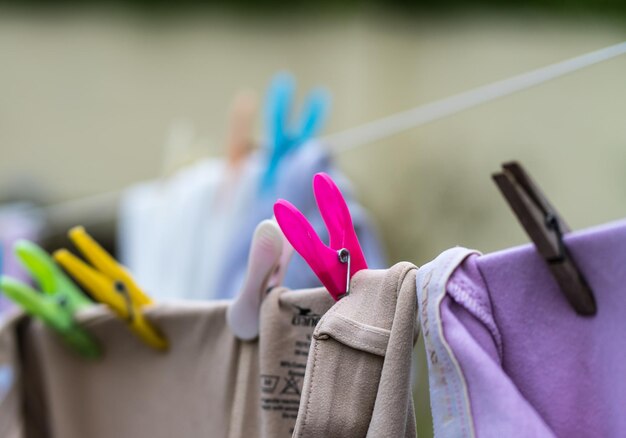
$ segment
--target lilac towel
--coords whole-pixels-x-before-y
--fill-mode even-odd
[[[461,248],[448,250],[418,271],[417,285],[421,320],[429,363],[431,400],[436,436],[523,437],[613,437],[626,435],[626,333],[626,221],[568,235],[565,242],[593,290],[598,307],[597,315],[589,317],[578,316],[558,288],[547,267],[531,244],[483,256]]]

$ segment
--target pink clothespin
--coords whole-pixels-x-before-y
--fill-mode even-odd
[[[278,223],[285,236],[294,248],[305,260],[335,300],[339,300],[349,292],[350,278],[357,272],[363,269],[367,269],[367,264],[360,246],[345,199],[331,177],[324,173],[317,173],[313,180],[313,189],[319,210],[329,233],[330,239],[329,245],[325,245],[318,236],[309,222],[297,208],[287,201],[281,199],[274,204],[274,212]]]

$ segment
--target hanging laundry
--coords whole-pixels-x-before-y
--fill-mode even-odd
[[[626,428],[626,419],[615,406],[626,406],[626,381],[618,376],[626,376],[626,345],[618,334],[626,332],[626,271],[623,267],[626,256],[626,221],[566,235],[567,247],[593,290],[597,306],[597,314],[591,317],[579,316],[562,293],[541,256],[529,245],[481,256],[474,251],[461,248],[448,250],[418,271],[417,280],[418,299],[429,367],[431,402],[436,436],[505,436],[509,437],[544,436],[621,436]]]
[[[230,301],[159,303],[146,310],[145,317],[161,329],[170,342],[170,350],[164,355],[146,347],[107,309],[99,306],[79,315],[78,323],[87,328],[99,341],[105,354],[99,362],[86,361],[67,351],[51,331],[38,322],[19,315],[0,330],[0,365],[10,363],[17,372],[15,383],[0,405],[0,438],[22,435],[71,438],[150,437],[157,438],[210,436],[216,438],[289,438],[296,420],[310,340],[317,320],[335,303],[323,288],[304,291],[274,288],[261,306],[259,339],[251,341],[240,341],[228,327],[226,315]]]
[[[127,190],[121,199],[118,223],[119,259],[133,274],[152,296],[159,299],[187,297],[191,294],[200,294],[199,287],[195,287],[194,275],[200,267],[203,231],[211,225],[210,221],[211,205],[217,194],[218,185],[224,170],[224,163],[218,160],[206,159],[176,174],[166,181],[158,181],[139,184]]]
[[[417,310],[415,284],[415,266],[405,262],[386,270],[361,270],[351,280],[350,294],[344,297],[321,318],[315,329],[307,365],[302,398],[293,438],[354,437],[416,437],[415,414],[411,390],[411,373],[412,353],[418,334]]]
[[[127,190],[120,205],[119,222],[119,258],[155,298],[216,299],[231,298],[240,290],[246,270],[246,261],[254,230],[259,222],[273,217],[273,204],[278,197],[290,199],[303,211],[312,213],[312,222],[322,237],[326,237],[321,219],[315,210],[315,203],[310,188],[310,182],[314,173],[323,172],[331,174],[347,194],[348,203],[354,214],[355,226],[365,252],[374,268],[385,266],[385,256],[376,232],[367,214],[350,193],[349,184],[333,164],[328,150],[316,141],[308,141],[319,129],[325,107],[319,91],[312,93],[299,123],[292,124],[290,118],[293,85],[283,76],[279,76],[273,86],[268,105],[272,112],[267,122],[271,140],[270,144],[247,156],[234,168],[221,159],[206,159],[180,172],[168,180],[141,184]],[[284,284],[292,288],[317,287],[320,283],[297,254],[289,265]]]
[[[233,236],[232,245],[224,254],[224,263],[217,289],[227,293],[222,296],[226,298],[231,290],[238,290],[244,272],[239,261],[247,254],[254,228],[260,221],[273,216],[273,206],[276,199],[281,198],[289,200],[301,210],[310,220],[313,227],[323,241],[328,241],[328,232],[318,211],[311,185],[314,175],[321,172],[329,173],[340,185],[353,216],[353,222],[365,256],[372,268],[385,268],[385,259],[384,252],[376,231],[364,209],[354,199],[346,179],[333,165],[327,149],[317,142],[312,141],[302,146],[296,151],[285,157],[272,194],[255,198],[247,214],[245,226],[238,230],[239,237]],[[284,282],[285,286],[292,288],[306,288],[319,286],[320,282],[300,254],[295,254],[288,268]],[[232,267],[237,269],[234,273]]]
[[[316,324],[309,355],[303,391],[294,437],[354,437],[375,436],[416,437],[415,416],[411,391],[411,374],[412,352],[418,333],[415,281],[415,266],[409,263],[401,263],[388,270],[370,270],[355,232],[351,213],[340,190],[329,175],[321,173],[313,178],[313,193],[326,230],[330,235],[330,245],[323,243],[304,214],[286,200],[279,200],[274,207],[277,221],[285,236],[308,264],[333,299],[339,301]]]

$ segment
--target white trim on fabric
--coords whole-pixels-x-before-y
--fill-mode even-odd
[[[433,261],[423,266],[418,270],[416,280],[418,305],[429,371],[429,384],[435,437],[461,437],[474,438],[475,432],[468,389],[460,366],[444,335],[441,314],[441,303],[446,294],[447,282],[454,271],[465,258],[478,252],[464,248],[458,247],[444,252]]]

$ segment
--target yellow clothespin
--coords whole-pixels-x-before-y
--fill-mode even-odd
[[[87,233],[83,227],[73,227],[69,233],[69,237],[83,255],[94,267],[90,266],[64,248],[54,253],[54,259],[80,283],[96,300],[109,306],[118,316],[126,321],[133,332],[148,345],[159,350],[164,350],[168,348],[168,341],[145,318],[142,311],[144,307],[152,304],[152,299],[142,291],[124,267],[119,264]]]

